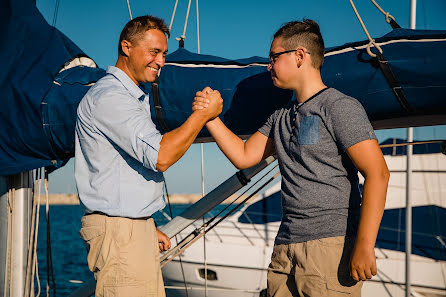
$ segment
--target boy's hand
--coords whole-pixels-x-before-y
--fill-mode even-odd
[[[170,238],[162,232],[160,230],[156,229],[157,233],[158,242],[159,244],[159,248],[160,252],[167,251],[171,246]]]
[[[352,278],[356,281],[362,280],[364,281],[371,278],[377,274],[376,261],[374,246],[369,244],[363,243],[357,241],[354,248],[351,259],[350,266],[351,271],[350,271]]]

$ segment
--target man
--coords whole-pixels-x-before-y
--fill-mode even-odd
[[[268,296],[343,296],[347,293],[360,297],[362,282],[376,275],[376,263],[374,245],[384,209],[389,172],[370,123],[363,108],[358,101],[324,85],[320,72],[324,56],[324,45],[318,24],[310,20],[288,22],[275,33],[270,50],[268,68],[275,86],[294,91],[297,100],[272,114],[265,124],[245,142],[228,130],[218,117],[205,124],[220,148],[233,164],[240,169],[250,167],[270,155],[277,154],[282,178],[281,190],[283,213],[282,221],[277,235],[268,273]],[[192,110],[204,110],[211,99],[220,98],[220,93],[207,88],[197,93]],[[362,203],[358,185],[358,169],[365,178]]]
[[[119,54],[115,67],[109,67],[106,76],[97,82],[87,93],[79,105],[76,129],[75,176],[80,200],[85,210],[80,233],[88,247],[88,264],[97,281],[95,296],[165,296],[159,261],[159,251],[165,251],[170,248],[170,240],[166,235],[157,230],[151,215],[165,206],[163,195],[163,172],[178,160],[190,146],[205,123],[219,114],[222,109],[222,99],[212,100],[208,109],[193,112],[183,125],[176,129],[163,135],[157,130],[151,119],[148,96],[139,88],[140,83],[154,82],[165,61],[169,31],[163,20],[152,16],[142,16],[132,20],[124,27],[119,40]]]

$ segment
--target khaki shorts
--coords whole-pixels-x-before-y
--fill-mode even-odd
[[[356,282],[351,278],[349,268],[350,256],[352,252],[355,240],[339,236],[286,245],[276,245],[273,250],[271,262],[268,273],[267,282],[267,295],[271,297],[296,296],[361,296],[362,281]]]
[[[109,217],[98,214],[92,214],[83,217],[80,233],[87,246],[88,254],[88,267],[94,273],[97,283],[95,297],[125,297],[129,296],[136,297],[165,297],[164,286],[160,268],[160,257],[156,229],[152,217],[146,220],[115,217]]]

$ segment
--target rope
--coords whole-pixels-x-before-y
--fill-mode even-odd
[[[178,0],[176,0],[173,11],[169,27],[169,31],[171,31],[172,26],[174,18],[175,15],[178,2]]]
[[[29,239],[28,248],[27,265],[25,283],[25,296],[30,296],[30,285],[31,279],[32,255],[33,249],[31,248],[33,245],[34,237],[36,209],[36,205],[35,192],[38,187],[37,179],[37,175],[35,180],[34,183],[33,199],[32,209],[31,226]]]
[[[183,33],[180,38],[176,38],[176,40],[180,41],[180,44],[186,37],[186,33],[187,25],[190,9],[191,4],[191,0],[189,0],[188,5],[185,21]],[[183,48],[184,46],[184,41],[183,43]]]
[[[388,24],[391,24],[392,19],[395,23],[395,19],[391,14],[390,16],[389,12],[385,12],[376,2],[375,0],[371,0],[372,3],[376,6],[378,10],[382,12],[385,16],[385,19]]]
[[[132,16],[130,5],[129,0],[127,0],[127,4],[130,18],[131,21],[133,19]]]
[[[13,190],[9,189],[7,195],[7,217],[8,215],[7,222],[8,226],[7,227],[7,246],[6,255],[5,268],[4,289],[4,297],[8,296],[7,295],[7,289],[9,276],[10,272],[11,264],[11,241],[12,229],[11,231],[12,225],[12,208],[11,201],[12,191]],[[12,296],[11,293],[10,291],[10,296]]]
[[[349,0],[352,7],[360,23],[370,42],[369,43],[366,48],[367,52],[371,57],[375,58],[376,56],[376,54],[372,53],[370,49],[372,45],[382,54],[383,51],[382,50],[380,46],[376,44],[374,39],[372,39],[361,18],[353,2],[353,0]]]
[[[46,211],[47,231],[47,271],[46,292],[46,296],[49,297],[50,287],[49,283],[51,278],[51,283],[53,290],[53,297],[57,296],[56,295],[56,289],[54,275],[52,259],[51,237],[50,232],[50,225],[49,202],[49,195],[48,176],[48,172],[46,168],[44,168],[44,185],[46,197]]]
[[[38,286],[38,291],[37,296],[40,296],[41,289],[39,276],[38,271],[37,250],[37,242],[38,234],[40,207],[40,198],[42,175],[41,169],[39,169],[38,172],[38,192],[36,202],[36,213],[35,226],[34,243],[33,241],[34,246],[29,248],[33,248],[32,266],[31,281],[31,294],[34,290],[33,291],[34,284],[34,276],[36,276],[36,278]]]

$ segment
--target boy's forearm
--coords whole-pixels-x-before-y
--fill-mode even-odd
[[[359,227],[357,235],[357,244],[361,244],[368,245],[373,247],[375,244],[377,235],[384,210],[385,205],[388,180],[388,174],[366,176],[364,184],[363,197]]]
[[[206,123],[206,127],[209,131],[213,137],[220,149],[230,161],[233,165],[240,169],[244,168],[244,155],[245,151],[244,144],[243,140],[241,139],[226,127],[222,121],[218,118]]]

